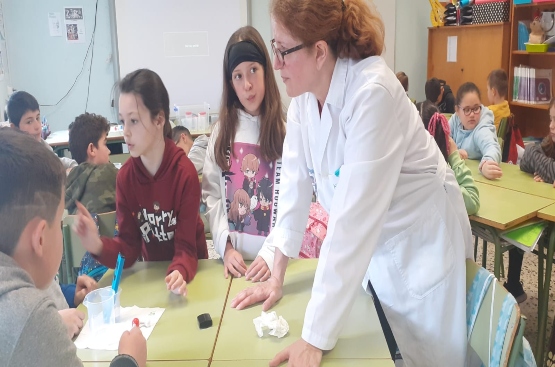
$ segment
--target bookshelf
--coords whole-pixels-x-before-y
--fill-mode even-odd
[[[555,1],[518,5],[511,4],[511,34],[509,66],[509,91],[508,95],[511,111],[515,115],[515,119],[520,129],[523,136],[533,136],[541,139],[549,133],[549,126],[548,105],[529,104],[525,103],[511,101],[513,92],[514,76],[514,70],[515,66],[524,65],[539,69],[552,69],[555,81],[555,52],[541,53],[531,53],[524,51],[518,50],[518,22],[525,20],[532,20],[535,12],[555,8]],[[555,91],[552,84],[552,92]]]

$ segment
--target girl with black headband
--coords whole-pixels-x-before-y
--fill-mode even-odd
[[[330,215],[325,239],[322,245],[310,301],[307,306],[301,338],[270,361],[270,366],[277,366],[288,359],[288,367],[320,365],[324,350],[333,349],[339,339],[361,284],[368,293],[372,293],[378,316],[392,355],[396,353],[395,340],[406,366],[448,366],[461,367],[465,365],[467,339],[466,316],[466,259],[473,256],[470,224],[457,181],[432,137],[424,128],[417,111],[394,74],[380,55],[384,48],[384,25],[374,5],[365,0],[271,0],[274,63],[292,100],[287,115],[287,134],[284,144],[277,220],[260,253],[265,258],[274,257],[269,280],[241,292],[230,303],[239,310],[259,301],[267,311],[282,295],[288,259],[298,256],[308,216],[313,190],[317,189],[317,200]]]
[[[269,266],[273,261],[273,257],[261,258],[258,253],[275,222],[278,192],[280,183],[281,157],[285,132],[285,117],[269,54],[258,31],[248,26],[239,29],[230,37],[224,54],[223,67],[224,80],[219,122],[215,126],[210,139],[203,173],[202,196],[207,206],[206,216],[209,221],[215,248],[224,261],[224,276],[246,277],[255,281],[266,280],[270,275]],[[248,271],[244,260],[254,260]]]

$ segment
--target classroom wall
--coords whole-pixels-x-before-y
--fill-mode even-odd
[[[4,76],[2,80],[0,80],[0,121],[4,121],[4,110],[8,96],[9,76],[9,71],[7,63],[6,45],[5,40],[1,35],[0,37],[0,50],[2,59],[2,63],[4,68]],[[3,6],[4,0],[0,0],[0,8],[4,7]]]
[[[428,49],[428,31],[427,27],[431,27],[429,2],[425,0],[396,0],[396,26],[395,49],[395,72],[404,71],[409,77],[409,96],[417,101],[421,101],[425,100],[424,86],[426,81]]]
[[[3,0],[3,6],[7,45],[9,75],[11,86],[18,90],[24,90],[34,95],[41,105],[52,105],[59,101],[70,89],[85,62],[85,66],[73,89],[65,99],[54,107],[42,106],[41,111],[42,115],[47,117],[52,131],[65,129],[76,116],[85,112],[89,79],[90,75],[90,87],[87,111],[103,115],[113,122],[117,121],[115,110],[111,106],[111,94],[115,79],[112,58],[112,46],[109,5],[109,0],[98,0],[98,7],[96,37],[93,51],[84,59],[93,33],[96,0],[74,0],[70,1],[56,0]],[[59,12],[63,24],[64,6],[83,6],[86,32],[85,43],[69,44],[64,37],[53,37],[49,36],[48,12]],[[0,100],[4,89],[0,83]],[[93,52],[94,56],[91,70],[90,63]]]

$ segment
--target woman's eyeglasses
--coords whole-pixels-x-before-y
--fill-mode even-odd
[[[299,50],[305,47],[303,44],[301,44],[292,48],[282,51],[278,50],[275,44],[275,39],[272,39],[271,42],[272,51],[276,57],[277,61],[280,66],[284,64],[284,56]]]

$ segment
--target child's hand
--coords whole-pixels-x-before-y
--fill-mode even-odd
[[[481,167],[481,171],[484,177],[491,180],[499,178],[502,176],[502,171],[498,164],[495,161],[485,160]]]
[[[468,159],[468,155],[467,151],[463,149],[459,149],[459,153],[461,157],[463,160]]]
[[[537,182],[544,182],[542,178],[536,173],[534,173],[534,181]]]
[[[74,300],[74,305],[77,306],[82,303],[86,295],[92,291],[98,288],[97,282],[92,278],[86,275],[82,275],[77,278],[76,285]]]
[[[83,321],[85,317],[85,313],[73,308],[57,311],[61,317],[63,322],[66,327],[69,338],[73,339],[74,336],[78,335],[81,330],[83,326]]]
[[[246,280],[252,280],[252,282],[265,281],[271,276],[271,273],[268,266],[265,261],[261,256],[257,256],[254,262],[251,264],[246,272]]]
[[[146,340],[143,335],[139,327],[134,327],[129,331],[125,331],[122,335],[120,339],[118,351],[119,354],[125,354],[130,356],[134,358],[137,363],[139,367],[146,367],[147,351]]]
[[[73,229],[77,234],[80,238],[83,246],[87,251],[94,255],[100,255],[102,248],[102,243],[99,237],[98,230],[95,222],[88,211],[80,202],[75,202],[78,210],[77,218],[73,225]]]
[[[247,267],[243,260],[242,255],[231,246],[226,249],[224,256],[224,275],[227,280],[229,274],[239,278],[247,272]]]
[[[182,274],[178,270],[174,270],[170,274],[166,276],[165,280],[168,290],[170,290],[175,294],[186,296],[187,294],[187,284],[184,280]]]

